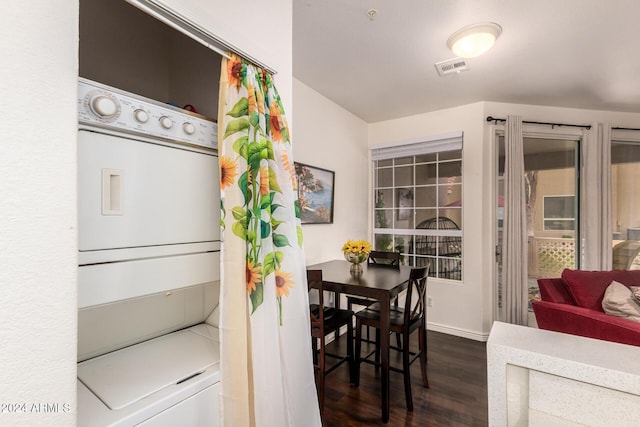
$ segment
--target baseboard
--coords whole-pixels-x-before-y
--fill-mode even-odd
[[[473,331],[458,328],[454,328],[449,326],[438,324],[430,322],[427,322],[427,329],[433,331],[461,337],[478,341],[486,342],[488,340],[489,334],[483,334]]]

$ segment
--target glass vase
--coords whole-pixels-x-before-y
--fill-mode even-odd
[[[345,259],[351,263],[350,272],[353,274],[362,274],[362,268],[361,263],[367,260],[368,254],[363,252],[354,253],[352,252],[345,252],[344,255]]]

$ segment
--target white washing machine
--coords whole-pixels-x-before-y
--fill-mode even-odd
[[[219,342],[215,316],[219,295],[220,213],[216,123],[204,117],[85,79],[80,79],[78,95],[79,127],[78,150],[79,274],[78,303],[78,426],[129,426],[133,425],[184,426],[219,425]]]

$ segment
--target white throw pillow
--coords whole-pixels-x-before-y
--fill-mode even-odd
[[[631,290],[632,294],[633,297],[636,302],[640,304],[640,287],[638,286],[630,286],[629,289]]]
[[[610,285],[606,289],[602,303],[602,308],[607,314],[635,321],[640,323],[640,305],[636,302],[630,289],[624,285],[613,280]]]

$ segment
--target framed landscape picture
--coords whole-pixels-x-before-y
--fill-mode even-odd
[[[295,162],[295,167],[298,184],[298,196],[301,213],[301,220],[302,224],[329,224],[333,223],[334,200],[334,189],[335,173],[332,171],[300,163]]]

